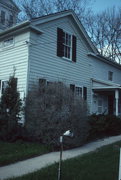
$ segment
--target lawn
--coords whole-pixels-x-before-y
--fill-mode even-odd
[[[119,158],[119,147],[121,146],[121,142],[117,142],[117,143],[103,147],[98,149],[94,152],[89,153],[79,157],[64,161],[62,164],[62,180],[118,180],[118,176]],[[49,166],[46,168],[44,168],[39,171],[23,176],[24,177],[14,178],[14,179],[15,180],[57,180],[58,165],[56,162],[56,164]],[[8,180],[14,180],[12,179],[10,179]]]
[[[22,160],[32,157],[43,154],[47,153],[51,151],[51,148],[48,146],[42,145],[38,143],[31,143],[20,141],[13,143],[1,142],[0,140],[0,166],[6,165],[11,163],[16,162],[20,160]]]

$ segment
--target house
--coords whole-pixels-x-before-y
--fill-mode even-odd
[[[0,0],[0,31],[1,31],[7,28],[12,26],[12,25],[16,23],[17,19],[17,16],[20,11],[18,7],[16,5],[12,0],[6,0],[8,1],[4,0]]]
[[[48,82],[59,81],[63,82],[85,100],[87,101],[90,113],[98,113],[96,114],[105,113],[114,114],[118,116],[121,112],[121,65],[118,64],[100,55],[95,47],[91,41],[84,28],[77,17],[73,11],[69,10],[33,19],[32,21],[26,21],[16,25],[4,30],[0,34],[0,80],[1,84],[0,89],[0,93],[1,95],[5,85],[6,81],[8,81],[9,77],[13,72],[13,67],[17,68],[16,69],[16,77],[18,80],[18,89],[22,98],[27,95],[28,91],[30,90],[42,82]]]

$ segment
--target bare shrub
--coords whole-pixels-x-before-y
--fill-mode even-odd
[[[34,138],[44,143],[57,145],[59,141],[58,139],[60,135],[62,135],[66,130],[70,129],[72,130],[74,134],[73,143],[75,142],[79,144],[83,143],[85,139],[87,136],[88,129],[87,120],[87,107],[86,102],[84,102],[81,98],[76,96],[71,90],[62,83],[58,83],[56,82],[48,85],[44,85],[39,88],[39,90],[37,90],[29,92],[28,96],[26,100],[26,117],[25,126],[30,135],[30,137]],[[70,144],[72,144],[72,140],[71,139]]]

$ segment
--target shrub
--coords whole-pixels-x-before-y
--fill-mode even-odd
[[[12,132],[15,132],[17,128],[19,117],[20,119],[19,114],[21,112],[22,108],[22,104],[19,96],[19,92],[17,90],[17,79],[15,77],[15,73],[14,75],[10,77],[8,83],[7,81],[7,86],[4,90],[1,98],[0,105],[0,138],[3,139],[9,139],[15,137],[15,134]]]
[[[90,129],[89,138],[98,138],[106,136],[117,135],[121,133],[121,119],[118,117],[114,115],[96,115],[94,114],[90,116],[89,119]]]
[[[25,127],[29,133],[29,137],[33,139],[33,138],[47,144],[51,144],[58,145],[60,135],[62,135],[66,130],[71,129],[75,135],[73,139],[67,142],[74,145],[82,144],[87,136],[88,129],[87,120],[87,106],[85,102],[80,98],[74,95],[69,88],[67,88],[64,84],[55,82],[55,83],[49,85],[43,86],[38,90],[33,91],[29,92],[28,96],[26,100],[26,107],[25,111],[26,116]]]

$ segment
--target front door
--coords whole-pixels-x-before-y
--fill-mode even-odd
[[[113,95],[109,95],[108,98],[108,114],[114,114],[114,96]]]

